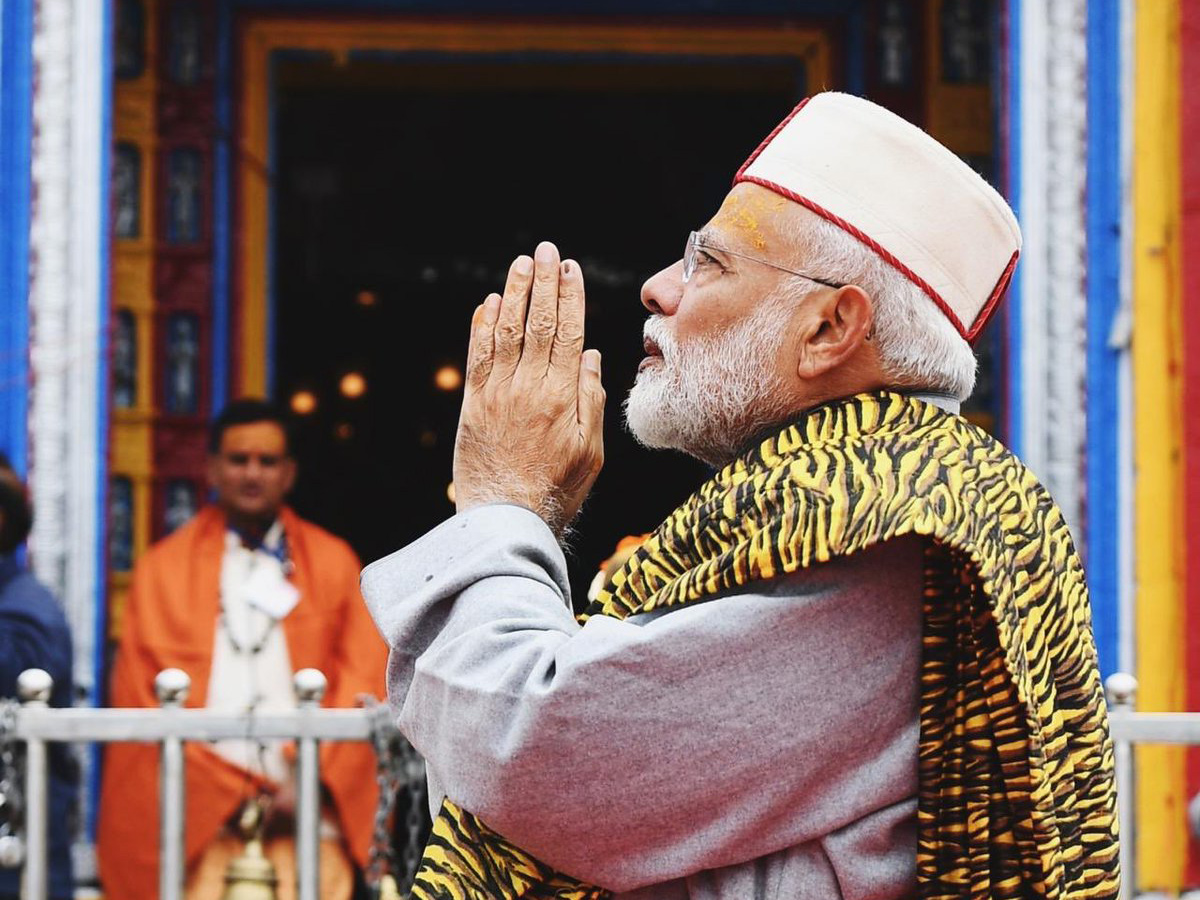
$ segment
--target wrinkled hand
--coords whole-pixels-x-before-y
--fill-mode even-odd
[[[453,475],[458,512],[486,503],[503,502],[523,506],[537,513],[560,537],[578,512],[603,464],[603,415],[605,395],[601,382],[599,351],[584,349],[584,283],[578,263],[570,260],[561,263],[555,245],[543,241],[532,259],[521,255],[511,265],[503,297],[491,293],[473,315],[464,394],[455,450]]]

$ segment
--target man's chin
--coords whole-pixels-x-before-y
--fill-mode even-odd
[[[682,434],[674,420],[675,415],[661,395],[662,384],[656,384],[658,372],[643,370],[638,376],[624,404],[625,427],[639,444],[650,449],[689,452],[683,445]]]
[[[742,430],[727,422],[725,430],[716,428],[714,411],[698,409],[686,410],[671,404],[665,394],[669,387],[656,383],[652,372],[648,378],[638,377],[624,404],[625,422],[626,428],[639,444],[650,449],[677,451],[715,468],[720,468],[735,455],[742,442],[739,436]]]

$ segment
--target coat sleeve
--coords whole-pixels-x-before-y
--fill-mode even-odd
[[[329,685],[325,705],[331,707],[357,707],[364,694],[381,700],[384,696],[387,649],[367,610],[359,589],[359,561],[350,550],[339,542],[336,566],[341,628],[332,650],[332,663],[328,668]],[[332,797],[347,844],[359,865],[365,864],[370,842],[378,794],[375,775],[375,755],[370,744],[330,741],[321,748],[322,780]]]
[[[414,544],[365,570],[363,593],[391,648],[388,691],[401,728],[429,763],[432,796],[441,791],[507,838],[559,870],[618,892],[744,861],[815,839],[916,794],[918,665],[920,652],[921,552],[913,541],[885,545],[876,553],[757,586],[759,590],[624,622],[599,616],[578,627],[568,609],[565,563],[549,529],[528,510],[500,505],[477,508],[448,521]]]

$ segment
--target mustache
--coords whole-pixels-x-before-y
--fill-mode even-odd
[[[673,358],[677,351],[677,345],[674,337],[668,329],[664,317],[660,315],[655,315],[647,319],[643,327],[643,338],[652,341],[658,348],[665,360]]]

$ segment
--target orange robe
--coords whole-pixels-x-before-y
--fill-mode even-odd
[[[223,512],[212,506],[203,509],[193,520],[150,549],[136,565],[112,677],[110,704],[116,707],[157,707],[153,681],[160,669],[177,666],[191,676],[187,707],[205,706],[219,609],[219,588],[226,527]],[[285,508],[281,513],[300,602],[282,622],[293,668],[316,667],[330,680],[324,706],[353,707],[362,692],[384,698],[386,650],[358,591],[360,563],[347,544]],[[150,900],[158,895],[158,746],[153,744],[111,744],[106,751],[98,826],[98,862],[106,896],[114,900]],[[186,748],[186,858],[190,866],[257,785],[253,778],[200,743],[187,743]],[[374,750],[366,743],[330,742],[320,747],[321,779],[330,794],[347,847],[360,866],[366,863],[377,797]]]

